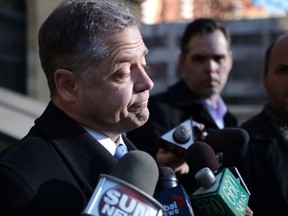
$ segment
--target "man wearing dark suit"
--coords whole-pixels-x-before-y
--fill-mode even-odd
[[[108,174],[112,168],[119,160],[113,156],[120,142],[129,150],[137,149],[123,134],[142,125],[147,121],[149,114],[147,107],[149,92],[153,88],[153,83],[145,71],[147,49],[142,39],[139,29],[139,23],[127,6],[112,0],[71,0],[62,2],[46,19],[39,30],[39,51],[41,63],[49,85],[51,100],[43,114],[35,120],[35,124],[26,136],[15,145],[1,152],[0,161],[0,215],[7,216],[15,215],[28,216],[54,216],[59,215],[78,216],[87,204],[96,185],[100,174],[104,173]]]
[[[266,215],[281,216],[288,215],[288,123],[288,34],[286,33],[278,38],[266,51],[263,81],[268,100],[261,112],[241,125],[249,134],[250,138],[248,145],[243,148],[240,154],[232,153],[229,164],[237,166],[251,194],[249,201],[249,205],[254,212],[255,216]]]
[[[157,159],[158,164],[169,166],[179,175],[189,173],[189,169],[182,155],[179,156],[159,147],[158,142],[159,137],[178,125],[192,116],[193,120],[203,124],[207,128],[214,128],[233,127],[237,126],[237,120],[228,110],[225,104],[221,98],[220,94],[225,85],[232,66],[232,52],[230,48],[230,35],[227,29],[221,23],[209,18],[201,18],[195,20],[187,26],[182,37],[180,47],[179,66],[182,78],[175,84],[166,91],[150,97],[148,107],[150,114],[148,122],[141,127],[127,133],[128,137],[138,148],[147,152]]]

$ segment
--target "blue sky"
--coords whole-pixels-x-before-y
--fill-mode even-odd
[[[288,0],[253,0],[254,5],[257,6],[264,6],[269,13],[283,13],[288,12]]]

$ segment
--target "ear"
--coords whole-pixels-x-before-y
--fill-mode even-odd
[[[78,80],[76,75],[70,71],[65,69],[57,69],[54,73],[54,79],[57,91],[59,97],[66,101],[73,102],[75,99],[77,91],[77,80]]]
[[[185,56],[183,54],[179,54],[178,59],[178,64],[181,75],[182,73],[185,61]]]
[[[230,50],[228,54],[229,62],[230,62],[230,66],[228,67],[230,67],[229,72],[230,73],[232,68],[233,62],[233,54],[231,50]]]
[[[268,84],[267,79],[267,74],[265,75],[263,75],[262,80],[265,91],[267,91],[267,84],[268,86],[267,82]]]

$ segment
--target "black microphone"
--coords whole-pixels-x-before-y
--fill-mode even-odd
[[[191,204],[190,199],[186,192],[182,186],[178,184],[178,181],[173,170],[169,167],[159,167],[159,178],[158,182],[156,186],[156,190],[154,196],[163,206],[164,210],[164,215],[177,215],[194,216],[194,213]]]
[[[237,168],[231,169],[225,168],[219,171],[220,165],[214,151],[211,146],[203,142],[196,142],[190,146],[186,152],[186,161],[189,167],[188,180],[190,177],[190,182],[195,181],[193,188],[189,188],[190,196],[193,208],[196,215],[240,215],[245,214],[250,194],[248,190],[240,175],[239,171],[236,177],[232,174],[237,173]],[[246,187],[242,187],[242,182],[245,186]],[[233,173],[229,171],[234,169]],[[187,190],[185,186],[186,192]]]
[[[178,180],[183,186],[188,194],[191,194],[197,187],[197,183],[195,179],[195,174],[201,169],[205,167],[209,167],[213,172],[217,172],[220,167],[220,165],[214,151],[211,147],[211,146],[206,143],[202,142],[196,142],[188,148],[185,152],[184,156],[187,163],[189,167],[189,171],[186,175],[182,175],[178,176]]]
[[[113,168],[110,174],[111,175],[101,174],[97,185],[86,207],[80,216],[119,215],[151,215],[158,216],[163,215],[163,207],[153,196],[155,190],[159,175],[158,167],[155,160],[148,153],[137,150],[133,150],[124,155]]]
[[[217,172],[220,167],[220,165],[214,151],[211,146],[204,142],[195,142],[194,144],[189,147],[185,153],[185,158],[187,163],[189,167],[189,173],[194,179],[195,174],[200,170],[205,167],[209,167],[213,172]]]
[[[236,150],[242,147],[248,143],[249,139],[249,135],[247,131],[243,129],[239,128],[235,128],[231,127],[232,128],[215,129],[207,128],[203,130],[207,132],[207,136],[202,136],[201,140],[205,142],[211,146],[216,152],[221,152],[225,151]]]

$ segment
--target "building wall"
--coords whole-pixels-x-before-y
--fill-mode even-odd
[[[190,21],[195,18],[203,16],[215,17],[223,19],[231,19],[252,18],[267,17],[268,13],[265,8],[252,5],[252,0],[189,0],[145,0],[142,5],[143,22],[147,24],[154,24],[166,22],[173,22],[171,23]]]
[[[39,27],[48,15],[61,0],[27,0],[27,13],[28,23],[27,34],[28,38],[27,45],[27,49],[28,53],[27,54],[28,88],[28,95],[31,97],[41,101],[49,101],[49,94],[48,87],[44,73],[41,67],[38,52],[38,40],[37,36]]]

